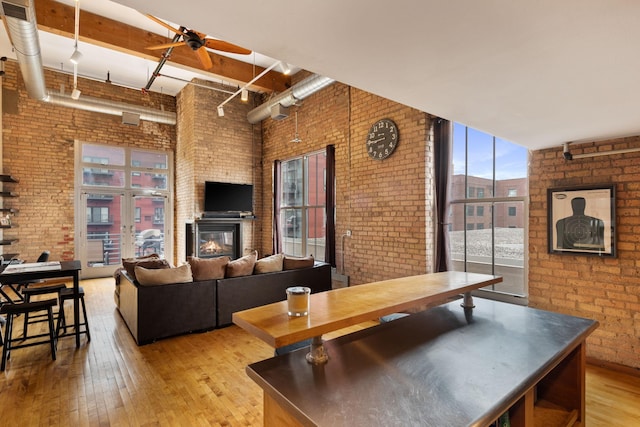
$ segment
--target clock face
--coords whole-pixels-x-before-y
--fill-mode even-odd
[[[367,152],[370,157],[377,160],[382,160],[388,158],[395,149],[399,140],[398,130],[396,124],[391,119],[381,119],[372,125],[367,136],[366,143]]]

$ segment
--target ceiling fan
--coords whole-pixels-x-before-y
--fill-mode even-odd
[[[150,19],[173,32],[177,34],[177,37],[182,36],[182,40],[175,38],[173,42],[157,45],[147,47],[147,49],[154,50],[170,48],[180,46],[184,44],[191,48],[196,54],[205,69],[210,69],[213,65],[206,48],[225,52],[245,55],[252,53],[252,51],[236,45],[220,40],[207,38],[205,34],[181,26],[180,29],[176,29],[163,21],[151,15],[145,15]]]

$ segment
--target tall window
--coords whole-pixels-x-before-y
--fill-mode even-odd
[[[500,275],[504,281],[483,290],[517,296],[526,296],[526,243],[528,179],[527,175],[528,151],[522,147],[457,123],[453,127],[453,174],[451,182],[451,202],[449,234],[451,269],[455,270]],[[482,217],[482,223],[478,223],[478,217]]]
[[[316,260],[324,260],[326,238],[326,153],[324,150],[281,162],[280,193],[280,224],[282,247],[284,254],[299,256],[313,255]]]
[[[115,270],[124,257],[138,256],[151,249],[144,236],[155,230],[154,237],[158,255],[171,257],[163,250],[172,246],[164,244],[164,240],[171,238],[172,225],[170,203],[171,194],[172,160],[171,153],[78,141],[76,145],[76,170],[77,218],[76,231],[78,255],[83,264],[83,273],[91,277],[110,274],[110,269]],[[80,213],[85,213],[86,220],[81,222]],[[84,236],[90,236],[92,241],[84,240]]]

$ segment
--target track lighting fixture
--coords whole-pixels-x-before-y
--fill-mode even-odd
[[[74,88],[71,94],[71,98],[74,100],[78,100],[81,94],[81,91],[79,89],[75,88]]]
[[[281,64],[282,71],[284,75],[289,75],[291,72],[291,66],[287,63],[283,61]]]
[[[70,58],[70,62],[71,62],[76,65],[79,64],[80,60],[81,60],[83,55],[82,54],[76,47],[74,50],[74,51]]]
[[[218,116],[222,117],[224,114],[223,106],[230,101],[235,97],[240,94],[241,96],[241,100],[245,102],[248,101],[248,87],[278,65],[282,64],[281,61],[275,61],[272,65],[265,69],[259,74],[241,88],[237,88],[239,89],[231,95],[217,107]]]

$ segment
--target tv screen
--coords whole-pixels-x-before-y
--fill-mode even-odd
[[[253,212],[253,186],[249,184],[238,184],[206,181],[205,184],[205,195],[204,202],[205,212]]]

